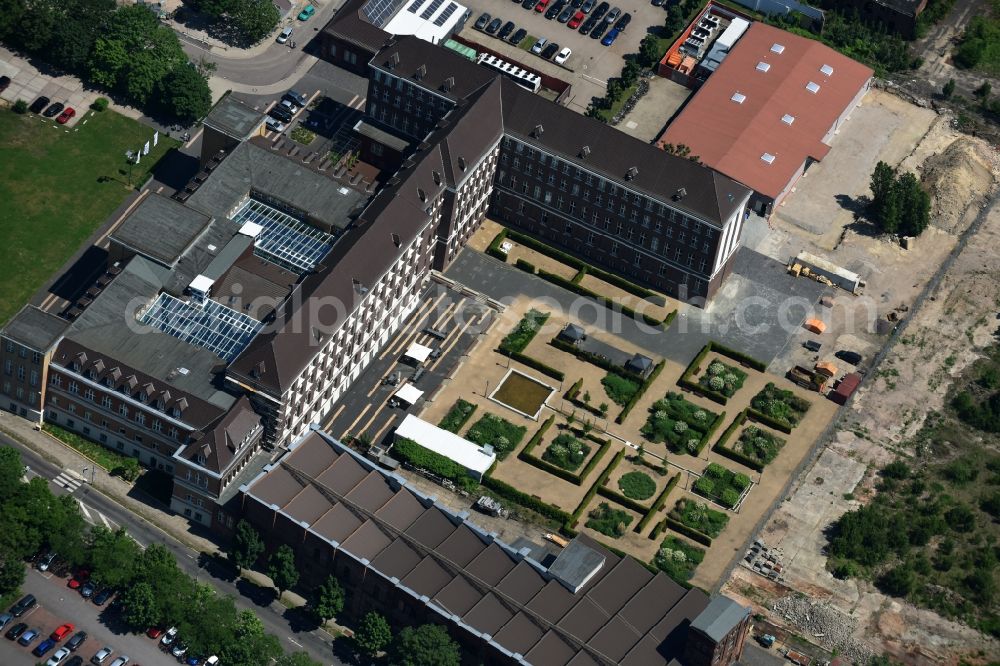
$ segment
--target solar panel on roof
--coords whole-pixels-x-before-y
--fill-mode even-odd
[[[383,27],[402,5],[404,0],[370,0],[363,6],[362,10],[369,22],[378,27]]]
[[[278,265],[296,272],[311,271],[329,251],[335,241],[334,236],[302,222],[294,217],[262,202],[252,199],[248,199],[231,218],[240,226],[247,222],[253,222],[264,228],[255,238],[255,254]]]
[[[434,21],[434,25],[441,27],[458,8],[458,4],[451,2]]]
[[[139,318],[140,322],[181,340],[209,350],[228,362],[237,356],[255,336],[263,324],[249,316],[211,300],[199,305],[190,304],[163,292]]]
[[[408,12],[415,14],[418,8],[422,5],[425,0],[414,0],[407,9]]]
[[[433,2],[420,14],[420,18],[426,20],[430,18],[444,2],[444,0],[433,0]]]

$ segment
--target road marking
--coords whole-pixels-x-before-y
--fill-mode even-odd
[[[331,427],[333,423],[339,415],[343,412],[346,407],[346,404],[341,404],[329,418],[325,426],[327,430]]]
[[[443,349],[441,355],[431,363],[428,369],[434,370],[452,350],[459,341],[466,330],[474,322],[470,317],[447,346]]]
[[[394,414],[391,417],[382,428],[379,429],[372,438],[371,441],[374,443],[378,443],[381,439],[386,430],[395,425],[395,424],[399,416]]]
[[[355,420],[345,429],[340,439],[344,439],[348,433],[350,433],[354,427],[371,407],[372,406],[369,402],[359,414]]]
[[[81,501],[77,500],[81,510],[84,514],[85,518],[88,522],[92,522],[92,517],[90,513],[85,504]]]
[[[302,644],[301,644],[290,637],[286,637],[289,641],[290,642],[301,648],[302,646],[303,648]]]
[[[108,520],[102,513],[98,512],[98,515],[106,528],[111,529],[111,525]]]
[[[83,481],[73,476],[64,470],[51,481],[68,492],[71,493],[83,485]]]

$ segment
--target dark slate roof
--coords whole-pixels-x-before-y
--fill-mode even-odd
[[[367,21],[361,9],[368,0],[348,0],[340,8],[323,29],[323,32],[337,39],[351,43],[373,52],[378,50],[392,35]]]
[[[587,546],[578,540],[574,540],[561,551],[549,568],[549,572],[566,585],[569,590],[574,592],[593,576],[605,563],[605,558],[601,553]]]
[[[32,305],[26,305],[4,326],[1,332],[3,336],[22,344],[32,349],[43,352],[48,350],[63,334],[69,325],[69,322],[55,315],[50,314]]]
[[[611,665],[633,656],[631,664],[663,665],[679,654],[680,644],[663,645],[664,639],[678,634],[709,601],[703,591],[685,589],[661,573],[654,574],[631,558],[617,556],[583,534],[575,538],[565,551],[564,562],[604,563],[576,594],[566,589],[551,570],[411,487],[403,478],[376,466],[317,429],[292,444],[287,453],[241,490],[246,500],[259,506],[252,512],[279,511],[290,523],[333,541],[333,546],[391,580],[403,591],[441,615],[444,622],[452,622],[480,635],[504,653],[523,655],[525,663],[546,666]]]
[[[204,120],[205,125],[241,141],[249,137],[260,125],[264,119],[264,114],[254,108],[232,94],[227,94],[214,106]]]
[[[500,78],[499,74],[475,63],[449,49],[430,43],[412,35],[393,37],[371,60],[371,65],[455,101],[468,97],[491,81]],[[391,62],[394,55],[398,56],[399,62],[395,66]],[[454,79],[450,89],[446,89],[447,79]],[[426,70],[422,76],[418,75],[418,71],[422,66]]]
[[[245,439],[248,435],[261,429],[261,418],[253,411],[249,399],[243,395],[223,417],[197,440],[180,448],[174,456],[196,464],[216,474],[224,473],[236,459]],[[205,463],[196,463],[199,454],[205,457]]]
[[[563,339],[575,342],[578,341],[583,340],[586,336],[585,330],[576,324],[568,323],[560,332],[558,336]]]
[[[693,620],[691,627],[703,633],[716,642],[720,641],[728,635],[730,631],[746,618],[750,612],[750,608],[742,606],[728,597],[720,596],[712,599],[704,610]]]
[[[653,365],[653,360],[641,354],[637,353],[625,364],[627,368],[639,373],[643,373],[650,369]]]
[[[153,193],[139,204],[112,233],[110,239],[152,259],[168,266],[173,265],[184,252],[204,232],[211,222],[211,218],[172,199]]]

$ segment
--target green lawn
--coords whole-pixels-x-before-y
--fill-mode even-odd
[[[4,207],[0,220],[0,232],[4,245],[4,260],[0,269],[0,322],[6,322],[112,212],[128,196],[126,150],[135,150],[152,137],[152,129],[109,110],[101,113],[84,112],[74,128],[66,129],[49,120],[41,121],[37,116],[19,115],[0,109],[0,199]],[[157,160],[179,142],[161,137],[157,146],[132,170],[133,183],[142,183]]]

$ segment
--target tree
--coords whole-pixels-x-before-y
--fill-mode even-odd
[[[225,646],[232,641],[236,632],[237,612],[232,598],[218,595],[213,588],[205,584],[194,584],[190,591],[184,614],[174,622],[192,654],[220,654]]]
[[[241,519],[236,526],[234,535],[227,554],[230,561],[241,570],[251,568],[255,563],[264,549],[264,545],[258,532],[245,520]]]
[[[192,123],[207,115],[212,105],[211,93],[205,76],[200,73],[195,67],[184,66],[174,68],[160,81],[157,88],[162,110],[167,114],[187,124]]]
[[[359,650],[367,656],[373,658],[389,644],[392,639],[391,629],[386,619],[375,611],[366,614],[354,635],[354,640]]]
[[[252,44],[258,42],[272,32],[280,20],[280,13],[271,0],[235,0],[234,6],[227,15],[227,20],[238,33],[245,44]]]
[[[5,595],[15,591],[24,583],[26,572],[23,562],[19,559],[7,557],[0,558],[0,595]]]
[[[656,36],[652,34],[648,34],[641,40],[638,59],[640,63],[646,67],[651,67],[659,62],[662,55],[658,40]]]
[[[895,170],[883,161],[879,161],[876,166],[872,174],[870,182],[870,186],[872,193],[871,205],[873,213],[876,218],[881,218],[883,214],[883,210],[886,200],[890,196],[895,180]]]
[[[900,217],[901,233],[910,236],[918,236],[929,226],[931,201],[930,196],[922,187],[919,181],[913,173],[907,172],[900,175],[896,183],[900,205]]]
[[[343,609],[345,600],[345,592],[335,577],[331,575],[313,591],[312,609],[321,620],[326,621],[339,615]]]
[[[218,653],[222,663],[234,666],[267,666],[283,652],[275,636],[266,633],[262,622],[252,610],[243,610],[236,617],[234,635],[223,644]]]
[[[680,31],[683,27],[685,23],[685,15],[684,10],[676,3],[670,6],[667,11],[667,16],[665,20],[664,27],[666,35],[671,36]]]
[[[981,102],[985,103],[988,99],[992,91],[992,87],[989,81],[984,81],[980,86],[975,89],[973,93]]]
[[[100,526],[95,526],[92,530],[92,542],[90,550],[90,562],[94,579],[103,585],[115,588],[121,588],[132,582],[141,553],[137,543],[129,537],[124,527],[112,532]]]
[[[54,27],[52,39],[47,51],[47,57],[54,64],[75,72],[83,71],[96,39],[110,19],[117,6],[114,0],[58,0],[60,20]]]
[[[279,596],[298,582],[299,574],[294,561],[294,553],[289,546],[283,544],[269,557],[267,573],[272,580]]]
[[[158,606],[154,591],[148,583],[141,582],[127,588],[123,594],[124,618],[131,628],[138,631],[143,630],[157,623],[158,619]]]
[[[390,653],[391,663],[397,666],[460,666],[460,655],[458,646],[451,638],[443,625],[427,624],[416,628],[406,627],[394,639]]]
[[[893,596],[906,597],[913,589],[916,583],[914,571],[907,565],[900,564],[887,572],[879,581],[879,586],[884,592]]]
[[[942,91],[942,96],[946,99],[950,99],[954,93],[956,88],[956,83],[954,79],[950,78],[947,83],[943,86]]]
[[[25,472],[19,451],[11,447],[0,448],[0,502],[5,502],[16,494],[22,483],[22,478]]]

